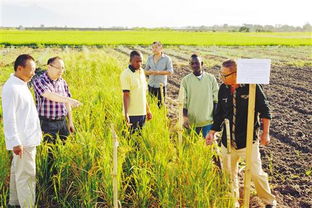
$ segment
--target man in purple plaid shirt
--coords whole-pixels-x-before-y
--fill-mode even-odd
[[[71,98],[71,94],[69,90],[68,86],[65,80],[61,77],[65,69],[63,60],[59,57],[54,57],[49,59],[47,64],[48,66],[47,71],[40,75],[32,81],[34,88],[36,99],[36,104],[40,120],[41,128],[44,134],[44,141],[55,144],[58,135],[60,139],[64,143],[68,135],[75,130],[72,118],[71,108],[82,104],[78,101]],[[48,190],[53,190],[51,176],[57,173],[57,169],[53,167],[54,159],[53,152],[49,148],[48,155],[48,170],[45,177],[48,182]]]
[[[74,99],[70,98],[71,96],[68,86],[65,80],[61,77],[65,69],[63,60],[59,57],[54,57],[49,59],[47,63],[48,67],[47,71],[40,75],[40,76],[33,80],[33,84],[36,98],[36,104],[41,124],[42,131],[47,135],[43,139],[51,143],[56,143],[57,134],[61,140],[65,140],[68,135],[75,130],[72,118],[71,107],[75,107],[80,105],[81,103]],[[66,122],[66,116],[69,119]]]

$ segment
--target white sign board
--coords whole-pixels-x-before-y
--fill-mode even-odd
[[[271,61],[270,59],[238,59],[237,62],[237,83],[240,84],[269,84],[270,77]]]

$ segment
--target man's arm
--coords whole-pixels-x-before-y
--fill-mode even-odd
[[[266,118],[271,119],[271,115],[269,105],[269,103],[265,95],[261,86],[260,85],[256,85],[256,99],[255,108],[256,112],[260,113],[260,118]]]
[[[156,69],[154,70],[150,68],[149,64],[148,63],[145,71],[146,76],[147,75],[169,75],[169,76],[173,74],[173,67],[171,59],[169,58],[166,65],[166,70],[162,71],[156,70]]]
[[[77,107],[81,105],[83,103],[81,103],[77,100],[73,99],[69,97],[63,96],[56,93],[50,92],[45,92],[41,95],[44,97],[50,100],[55,102],[59,102],[67,104],[69,104],[73,107]]]
[[[268,145],[270,141],[269,131],[270,127],[270,119],[264,118],[261,119],[263,126],[263,131],[260,138],[260,143],[263,145]]]
[[[45,97],[45,98],[55,102],[68,103],[73,107],[77,107],[82,104],[78,101],[74,99],[70,98],[70,96],[63,96],[53,92],[48,88],[47,83],[39,78],[38,78],[33,81],[33,84],[35,93],[39,95],[40,96]],[[65,82],[65,88],[68,95],[70,95],[67,84]]]
[[[130,118],[129,120],[128,110],[130,102],[130,91],[128,91],[124,90],[123,93],[123,100],[124,110],[124,114],[127,124],[130,124]]]
[[[215,117],[217,113],[217,109],[218,97],[219,86],[215,77],[215,76],[212,75],[212,87],[213,103],[213,118]]]
[[[16,112],[17,104],[16,92],[10,90],[4,89],[2,95],[3,120],[4,130],[6,145],[6,146],[8,150],[12,150],[15,154],[20,156],[21,157],[23,153],[23,148],[19,135],[17,128]]]
[[[221,93],[222,93],[220,89],[219,88],[218,95],[218,102],[216,105],[216,110],[213,118],[214,120],[214,122],[210,131],[209,132],[206,137],[206,144],[209,145],[213,144],[214,142],[214,136],[216,132],[221,130],[221,125],[223,122],[225,117],[225,113],[222,108],[221,102],[222,98]]]
[[[183,108],[183,127],[189,129],[190,128],[190,124],[188,116],[188,110],[185,108]]]
[[[260,113],[260,117],[263,125],[263,131],[260,137],[260,143],[263,145],[268,145],[270,141],[269,132],[271,115],[269,105],[269,103],[265,95],[261,86],[257,84],[256,89],[256,103],[255,110]]]
[[[152,70],[146,71],[145,69],[145,74],[148,75],[172,75],[172,72],[168,71],[160,71]]]
[[[152,118],[152,114],[149,107],[148,103],[146,103],[147,119],[147,120],[151,120]]]
[[[183,110],[182,108],[183,114],[183,127],[188,129],[189,127],[190,129],[190,124],[188,116],[187,101],[187,95],[186,80],[184,79],[183,78],[180,85],[179,96],[179,102],[182,102],[183,106]]]
[[[70,104],[66,103],[65,105],[66,105],[67,112],[68,112],[67,116],[68,120],[68,125],[67,123],[68,127],[68,129],[72,134],[75,130],[75,128],[73,123],[72,114],[72,109]]]

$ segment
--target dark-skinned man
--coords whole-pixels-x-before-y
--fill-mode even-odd
[[[204,138],[205,138],[212,125],[213,121],[213,113],[217,102],[218,84],[214,76],[211,74],[203,71],[203,63],[200,57],[195,54],[193,54],[190,59],[190,66],[193,72],[184,77],[181,82],[180,89],[180,95],[183,96],[183,114],[184,122],[183,126],[186,128],[194,127],[198,135],[201,131]]]
[[[123,105],[124,115],[127,125],[130,126],[130,132],[133,133],[138,130],[141,130],[145,123],[146,119],[148,120],[152,119],[152,113],[151,113],[146,99],[147,85],[144,70],[140,67],[142,67],[142,54],[137,51],[132,51],[130,54],[130,65],[122,72],[120,77],[121,85],[123,92]]]

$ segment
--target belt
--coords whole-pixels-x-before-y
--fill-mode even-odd
[[[61,121],[65,120],[65,116],[57,117],[53,119],[52,118],[48,118],[43,116],[39,116],[40,121],[41,120],[50,121],[54,122],[52,121]]]
[[[149,85],[148,86],[149,88],[158,89],[160,89],[160,87],[153,87]],[[164,88],[166,88],[165,84],[163,87]]]

